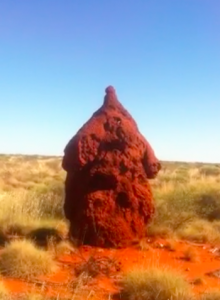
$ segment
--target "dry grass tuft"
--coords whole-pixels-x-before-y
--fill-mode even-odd
[[[40,294],[34,293],[27,293],[23,295],[18,299],[21,300],[46,300],[44,296]],[[49,300],[51,299],[46,299]]]
[[[167,226],[164,226],[164,227],[159,224],[157,224],[157,221],[152,223],[147,227],[146,234],[149,237],[155,238],[153,237],[168,238],[169,238],[173,236],[173,230]]]
[[[169,299],[176,300],[189,300],[194,298],[192,293],[190,284],[180,275],[169,270],[154,268],[146,270],[135,270],[126,274],[124,279],[122,283],[123,289],[122,296],[124,299],[131,300],[135,299],[142,300],[165,300]]]
[[[218,166],[213,166],[206,165],[202,166],[199,170],[199,171],[201,175],[210,176],[216,176],[220,175],[220,167]]]
[[[8,291],[5,287],[3,283],[1,281],[0,283],[0,299],[3,300],[8,300],[10,299],[10,295]]]
[[[27,226],[14,223],[14,224],[9,225],[5,227],[5,233],[8,235],[18,236],[23,237],[28,234],[28,233],[31,229],[32,228],[27,225]]]
[[[212,222],[212,223],[206,220],[200,219],[195,219],[194,221],[186,225],[181,229],[178,232],[179,237],[193,242],[204,243],[208,243],[206,242],[212,243],[216,243],[220,242],[220,227],[219,229],[216,222]]]
[[[3,275],[10,276],[16,278],[29,278],[41,275],[44,275],[52,273],[57,269],[56,263],[54,261],[51,255],[47,252],[37,248],[35,246],[32,242],[25,240],[14,241],[7,245],[3,251],[0,257],[0,271]]]
[[[206,292],[201,296],[201,300],[219,300],[220,298],[220,290],[211,290]]]

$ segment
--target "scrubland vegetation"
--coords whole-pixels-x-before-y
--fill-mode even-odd
[[[67,242],[68,224],[64,217],[63,210],[63,183],[66,174],[61,168],[61,158],[33,156],[16,156],[0,155],[0,246],[4,246],[0,256],[0,270],[1,276],[12,276],[18,278],[24,278],[51,273],[57,268],[54,258],[57,253],[69,251],[71,247]],[[151,181],[156,205],[156,215],[146,230],[147,236],[167,238],[167,249],[175,251],[175,239],[182,239],[196,243],[209,243],[213,244],[220,243],[220,165],[211,164],[163,162],[163,168],[156,179]],[[167,270],[154,269],[150,270],[135,271],[126,275],[122,282],[125,299],[167,300],[194,299],[189,286],[184,278]],[[220,291],[211,291],[203,294],[201,300],[212,300],[219,299]],[[0,299],[12,299],[5,287],[0,283]],[[185,259],[195,261],[196,257],[195,253],[190,248],[185,253]],[[41,295],[27,295],[20,299],[43,299]],[[52,240],[60,241],[55,250],[51,251]],[[143,243],[139,248],[144,250],[148,246]],[[16,237],[24,238],[16,241]]]
[[[135,270],[125,275],[123,282],[123,288],[122,297],[130,300],[134,299],[145,300],[155,300],[153,299],[162,300],[166,300],[170,299],[175,300],[189,300],[193,299],[193,295],[189,283],[179,274],[169,270],[163,269],[154,268],[150,268],[147,270]]]
[[[197,242],[220,242],[220,165],[202,164],[197,163],[193,164],[168,162],[163,162],[163,168],[156,179],[151,181],[156,205],[156,216],[146,231],[148,235],[153,236],[169,237],[176,236],[185,239]],[[5,233],[10,234],[27,234],[31,230],[43,227],[50,227],[58,229],[64,234],[68,231],[68,226],[63,214],[63,182],[65,177],[65,173],[61,167],[61,158],[33,156],[14,156],[0,155],[0,230]]]
[[[0,260],[0,270],[1,274],[10,276],[14,278],[23,278],[25,279],[38,276],[39,275],[46,275],[56,271],[56,264],[53,260],[50,253],[37,248],[33,243],[27,240],[20,240],[18,241],[13,241],[5,247],[1,255]]]

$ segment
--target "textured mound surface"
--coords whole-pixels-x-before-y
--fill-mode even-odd
[[[140,133],[136,123],[131,116],[120,103],[116,96],[114,88],[110,86],[106,90],[106,94],[103,104],[83,126],[69,142],[66,147],[62,165],[67,172],[65,184],[65,198],[64,211],[71,224],[70,233],[75,238],[86,244],[104,247],[124,247],[143,237],[146,225],[154,213],[154,207],[151,190],[149,185],[148,180],[156,176],[161,167],[150,145]]]

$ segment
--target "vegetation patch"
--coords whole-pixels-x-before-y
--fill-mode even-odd
[[[201,175],[210,176],[216,176],[220,175],[220,168],[219,166],[211,165],[206,165],[202,166],[199,170]]]
[[[186,225],[178,231],[178,234],[180,238],[195,242],[201,243],[205,243],[207,242],[212,243],[216,243],[220,242],[220,230],[219,232],[220,227],[218,227],[216,223],[211,223],[205,220],[198,219]]]
[[[122,285],[123,287],[122,298],[130,300],[134,299],[145,300],[165,300],[169,299],[176,300],[188,300],[193,299],[193,297],[190,284],[180,275],[169,270],[154,268],[144,270],[134,270],[126,274],[123,280]]]
[[[0,299],[3,300],[8,300],[10,296],[9,292],[8,291],[5,287],[3,283],[0,281]]]
[[[211,290],[206,292],[201,296],[201,300],[219,300],[220,298],[220,290]]]
[[[26,278],[33,277],[41,275],[46,275],[52,273],[57,270],[57,266],[49,252],[47,252],[37,248],[32,242],[25,240],[21,240],[19,241],[14,241],[7,245],[4,249],[0,257],[0,271],[3,275],[10,276],[16,278]]]

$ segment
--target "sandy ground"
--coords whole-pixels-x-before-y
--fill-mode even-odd
[[[151,266],[162,267],[167,267],[182,273],[192,285],[193,290],[197,293],[201,293],[210,288],[217,288],[220,283],[220,271],[219,278],[212,274],[208,274],[220,269],[220,245],[216,246],[204,244],[197,244],[181,241],[172,242],[160,239],[148,240],[143,242],[141,250],[140,246],[123,249],[101,249],[84,246],[76,250],[76,252],[66,255],[59,256],[57,260],[59,267],[59,272],[48,277],[40,277],[33,280],[18,280],[3,277],[3,281],[8,289],[13,293],[34,292],[39,292],[49,296],[58,295],[61,297],[68,298],[75,295],[75,299],[120,299],[111,295],[120,293],[120,281],[124,273],[135,268],[147,268]],[[77,277],[75,270],[81,266],[85,265],[90,260],[92,267],[86,269],[92,271],[91,277],[85,272]],[[188,249],[194,253],[192,261],[186,261],[184,252]],[[92,262],[93,257],[97,263]],[[171,243],[173,249],[169,249]],[[98,269],[95,269],[95,264]]]

